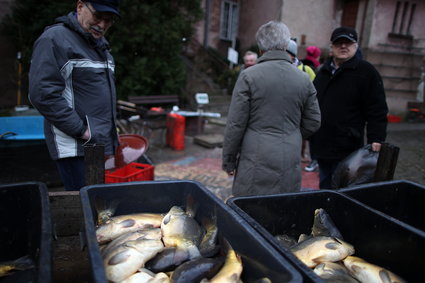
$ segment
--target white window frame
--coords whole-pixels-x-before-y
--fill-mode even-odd
[[[411,27],[413,19],[415,15],[416,6],[417,6],[415,2],[409,1],[397,1],[396,4],[392,27],[392,33],[402,35],[411,35]]]
[[[221,4],[220,23],[220,39],[224,40],[228,40],[232,41],[236,38],[238,27],[239,4],[233,1],[223,0]]]

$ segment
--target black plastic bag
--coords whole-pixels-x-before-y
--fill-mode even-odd
[[[332,177],[332,188],[336,189],[339,188],[350,187],[356,185],[368,183],[373,181],[374,176],[376,168],[377,161],[379,156],[379,152],[372,151],[372,147],[370,143],[352,153],[347,157],[339,163]]]

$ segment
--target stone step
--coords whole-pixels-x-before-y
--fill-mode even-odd
[[[419,78],[400,77],[396,76],[389,76],[383,75],[382,77],[385,89],[389,89],[396,90],[411,92],[416,92],[416,89],[419,82]]]
[[[418,80],[420,79],[420,67],[416,67],[412,68],[411,66],[391,65],[385,64],[374,64],[374,65],[378,70],[382,77],[383,76],[400,77],[404,77],[413,79]]]

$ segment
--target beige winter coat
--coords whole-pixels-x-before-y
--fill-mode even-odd
[[[259,60],[257,64],[242,72],[237,81],[234,89],[227,119],[223,149],[223,170],[228,172],[236,169],[236,173],[232,192],[234,196],[268,194],[294,192],[300,190],[301,178],[300,160],[302,139],[308,137],[320,127],[320,112],[316,96],[316,91],[308,76],[291,63],[289,57],[285,51],[267,51]]]

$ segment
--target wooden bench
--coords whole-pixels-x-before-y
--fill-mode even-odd
[[[150,95],[148,96],[130,96],[128,97],[128,101],[137,105],[148,106],[169,106],[178,105],[179,101],[179,99],[178,95]]]
[[[124,116],[129,117],[135,115],[140,115],[140,119],[131,122],[127,122],[135,127],[132,128],[140,129],[134,133],[143,135],[150,140],[150,144],[156,143],[162,146],[165,145],[166,119],[168,111],[153,111],[149,109],[152,107],[159,107],[171,109],[171,106],[178,105],[179,99],[178,95],[153,95],[149,96],[129,96],[127,101],[117,100],[117,106],[120,116]],[[156,140],[159,142],[154,142]]]

